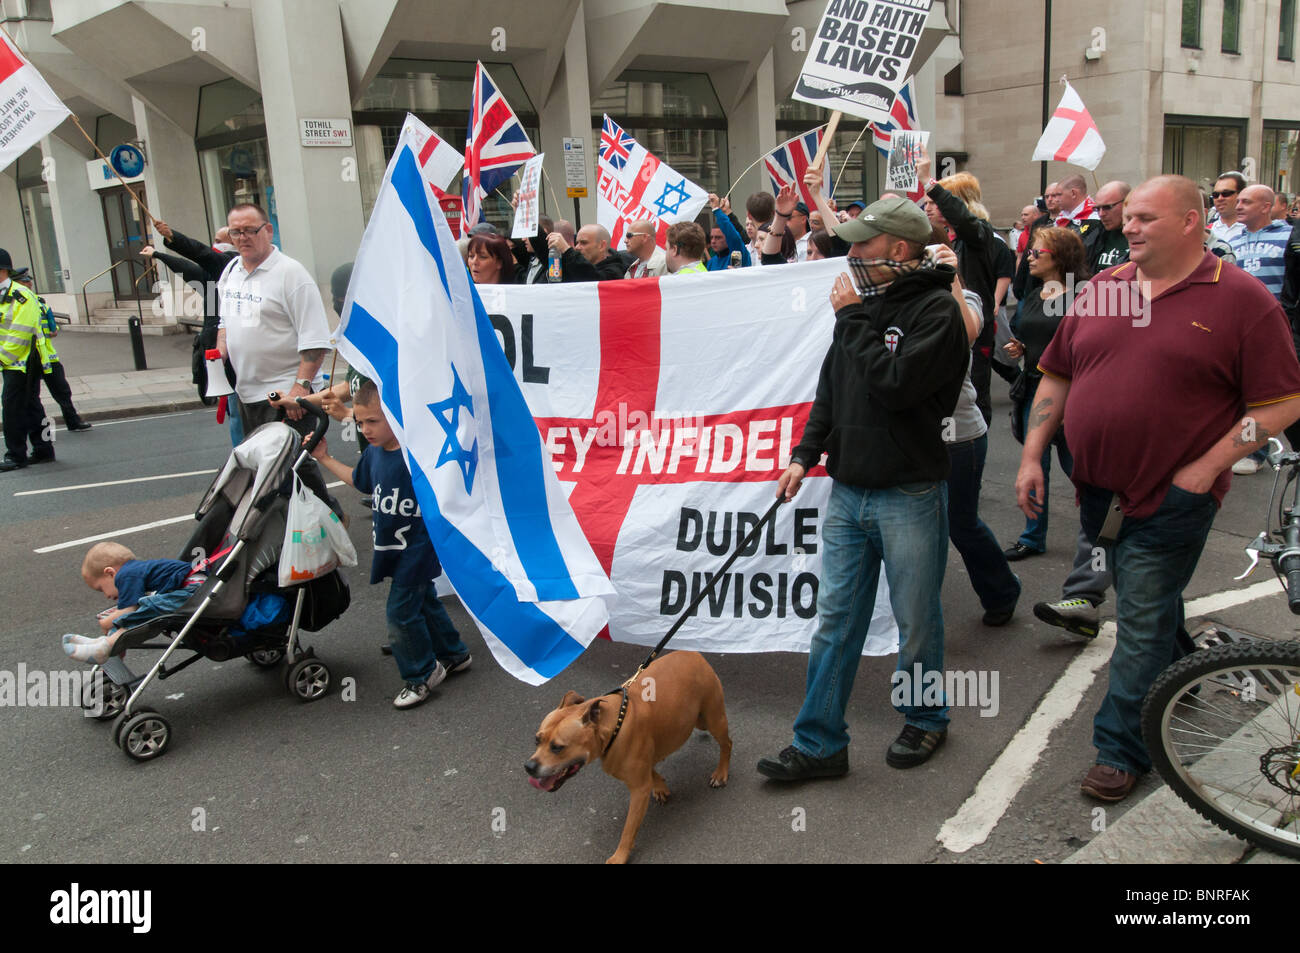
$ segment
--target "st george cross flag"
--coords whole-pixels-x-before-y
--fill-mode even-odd
[[[421,174],[415,141],[407,128],[398,140],[358,253],[338,332],[339,350],[353,367],[377,383],[384,411],[402,447],[423,520],[448,579],[500,664],[519,679],[538,685],[562,671],[606,625],[609,614],[601,597],[614,591],[570,509],[494,329],[470,279],[446,223]]]
[[[1032,156],[1032,161],[1062,161],[1094,171],[1104,155],[1105,145],[1091,116],[1074,88],[1067,81],[1064,94],[1041,137]]]
[[[71,114],[36,70],[21,54],[6,35],[0,33],[0,169],[6,168],[22,154],[51,132]]]
[[[670,224],[695,219],[707,200],[708,193],[658,159],[606,115],[604,119],[598,155],[597,197],[597,222],[611,234],[610,248],[620,248],[625,226],[636,221],[649,221],[657,225],[656,242],[661,247],[665,247],[667,229]]]
[[[801,199],[809,209],[816,207],[815,202],[803,180],[804,175],[815,156],[824,134],[824,126],[785,142],[765,158],[764,162],[774,193],[779,193],[781,188],[787,185],[796,187]],[[829,196],[831,185],[829,170],[829,161],[824,163],[822,179],[822,193]]]
[[[462,187],[464,199],[464,218],[466,230],[484,219],[482,201],[511,177],[517,168],[536,153],[521,124],[480,61],[474,76],[465,159],[465,174]]]
[[[776,484],[805,428],[836,321],[829,299],[833,281],[847,269],[843,258],[779,268],[729,270],[700,276],[545,285],[486,285],[479,288],[577,518],[619,595],[609,606],[611,639],[653,646],[713,577],[717,584],[669,646],[719,652],[807,652],[817,626],[817,594],[831,479],[819,465],[810,471],[794,501],[777,509],[775,518],[721,577],[717,571],[774,500]],[[897,634],[883,571],[863,653],[880,656],[895,651]]]
[[[410,132],[422,173],[429,185],[439,193],[445,194],[457,174],[464,165],[464,157],[426,125],[409,115],[404,126],[411,127]]]

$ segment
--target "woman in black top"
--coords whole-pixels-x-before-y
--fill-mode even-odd
[[[1012,358],[1024,357],[1024,367],[1020,378],[1012,388],[1013,410],[1022,435],[1026,431],[1037,386],[1042,376],[1037,364],[1072,304],[1076,287],[1087,280],[1084,244],[1077,233],[1064,228],[1048,227],[1037,230],[1028,253],[1030,274],[1042,282],[1042,287],[1021,299],[1012,327],[1015,338],[1004,347]],[[1010,561],[1045,552],[1048,522],[1047,494],[1051,447],[1043,455],[1044,491],[1043,508],[1039,517],[1028,519],[1021,537],[1004,552]],[[1068,478],[1072,471],[1072,459],[1065,437],[1065,430],[1061,427],[1053,441],[1061,468]]]

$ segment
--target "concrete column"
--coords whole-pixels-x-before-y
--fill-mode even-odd
[[[83,283],[110,265],[102,203],[97,193],[90,188],[86,172],[86,156],[56,135],[41,139],[42,158],[54,158],[55,178],[48,183],[55,234],[60,260],[63,264],[66,299],[60,308],[50,301],[52,308],[70,314],[74,323],[89,324],[89,316],[83,307],[81,294]],[[91,311],[112,301],[112,278],[106,274],[92,282],[86,292]]]
[[[549,190],[544,186],[548,208],[558,201],[561,208],[551,210],[552,218],[573,220],[573,200],[566,198],[563,141],[564,137],[579,137],[583,139],[586,157],[588,198],[578,200],[582,224],[593,224],[596,220],[596,166],[598,139],[591,126],[591,93],[589,88],[585,18],[580,4],[566,36],[563,56],[547,96],[538,96],[539,121],[542,141],[536,146],[545,153],[544,170],[550,184]],[[551,190],[557,198],[551,200]]]
[[[16,164],[0,175],[0,246],[9,252],[14,262],[26,261],[30,256],[17,183],[14,173],[16,169]]]
[[[150,211],[185,234],[203,240],[210,238],[210,228],[214,227],[207,220],[204,206],[202,185],[193,135],[137,97],[133,97],[134,121],[137,134],[144,142],[147,159],[144,173],[145,197]]]
[[[339,265],[354,260],[363,228],[356,147],[302,147],[300,119],[351,119],[352,113],[338,0],[260,0],[251,7],[266,122],[269,154],[282,250],[305,266],[326,293],[331,272]]]
[[[776,116],[773,53],[769,50],[760,64],[750,85],[741,95],[735,107],[728,116],[728,156],[732,207],[737,217],[744,221],[744,204],[747,197],[756,192],[769,190],[769,185],[763,165],[759,163],[741,177],[737,178],[755,160],[776,148],[780,141],[775,128]]]

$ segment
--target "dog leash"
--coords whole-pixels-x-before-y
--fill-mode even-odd
[[[779,495],[759,521],[740,543],[720,568],[709,580],[706,586],[691,602],[659,642],[640,664],[632,676],[616,688],[604,694],[609,695],[621,693],[621,704],[613,733],[605,747],[602,757],[612,746],[623,724],[629,704],[629,688],[647,667],[659,654],[691,615],[711,592],[718,581],[734,563],[742,551],[755,541],[769,520],[773,518],[780,505],[787,501]]]

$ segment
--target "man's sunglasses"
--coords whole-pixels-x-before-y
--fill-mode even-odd
[[[1216,199],[1230,197],[1237,194],[1238,190],[1224,190],[1220,191],[1215,191],[1211,192],[1212,199]]]
[[[1096,210],[1103,213],[1108,212],[1112,209],[1123,205],[1123,202],[1118,202],[1116,203],[1112,203],[1095,206]]]

